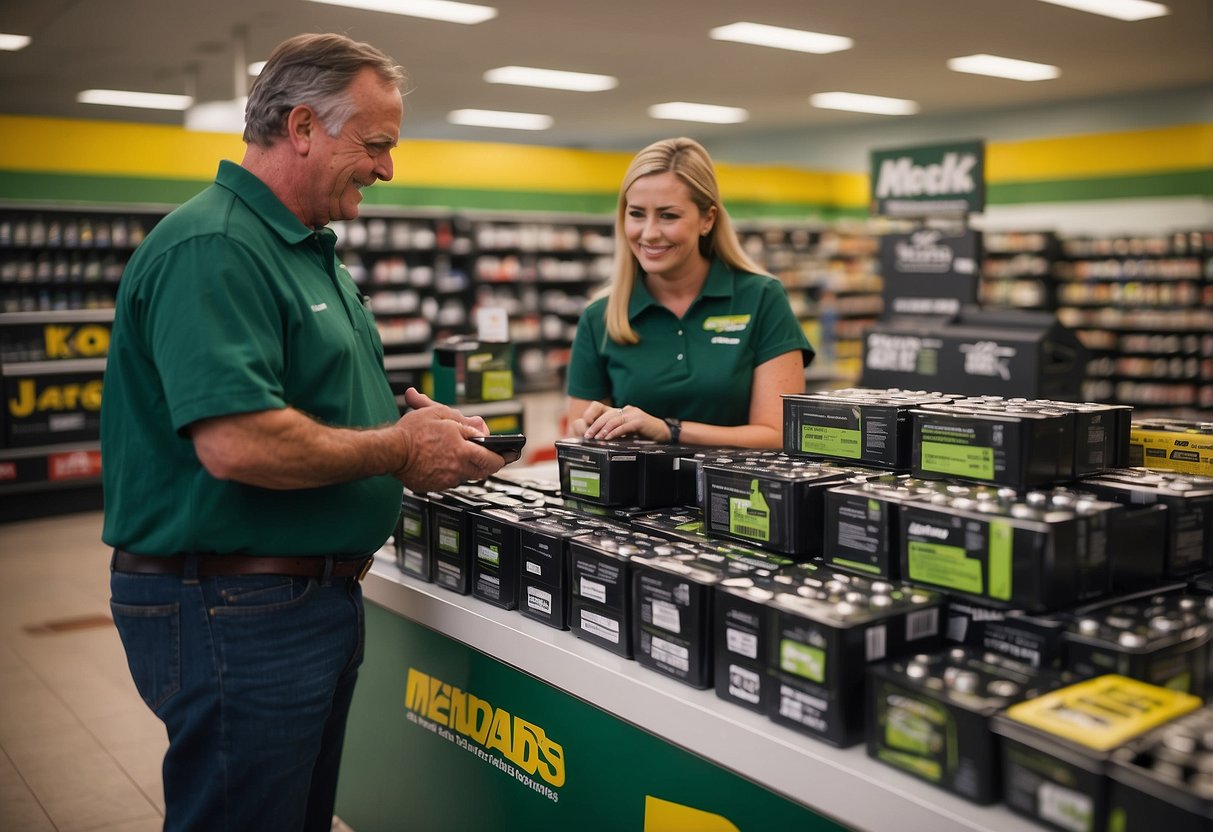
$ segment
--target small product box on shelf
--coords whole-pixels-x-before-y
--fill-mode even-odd
[[[929,652],[939,647],[943,597],[936,592],[834,572],[826,581],[802,582],[793,588],[775,592],[768,606],[773,614],[772,635],[767,657],[772,677],[772,693],[767,699],[768,716],[776,722],[843,748],[863,740],[865,674],[869,664],[914,653]]]
[[[472,589],[472,564],[475,558],[472,514],[477,510],[489,507],[493,504],[484,498],[484,489],[463,487],[440,492],[430,492],[430,531],[431,549],[434,559],[434,581],[444,588],[463,595],[471,594]]]
[[[1111,753],[1134,738],[1199,708],[1200,698],[1114,674],[1083,681],[1019,703],[992,718],[992,728],[1002,739],[1003,803],[1013,811],[1061,832],[1108,829],[1109,791],[1108,765]]]
[[[569,630],[570,586],[570,572],[568,546],[571,539],[599,528],[617,528],[616,524],[608,520],[587,516],[561,509],[548,509],[545,515],[522,527],[519,540],[520,560],[519,610],[524,615],[560,630]]]
[[[580,638],[629,659],[633,658],[632,610],[633,606],[632,575],[632,560],[636,557],[673,554],[686,551],[686,545],[657,538],[626,528],[601,528],[569,540],[570,598],[570,629]]]
[[[1203,697],[1206,693],[1209,656],[1210,629],[1205,598],[1172,594],[1150,597],[1099,608],[1076,617],[1066,631],[1066,667],[1082,676],[1113,673]]]
[[[1125,465],[1213,477],[1213,421],[1201,421],[1162,419],[1145,419],[1133,421],[1129,441],[1129,460]]]
[[[630,518],[629,522],[632,527],[645,533],[671,540],[677,540],[695,543],[707,541],[701,510],[693,507],[675,507],[646,512]]]
[[[1206,832],[1213,827],[1213,706],[1206,706],[1138,738],[1113,752],[1110,769],[1109,828],[1123,832]]]
[[[464,336],[456,336],[435,342],[432,361],[435,400],[450,405],[508,400],[514,398],[513,367],[513,350],[510,342],[487,342]]]
[[[869,669],[868,690],[867,755],[981,805],[998,801],[1002,786],[997,737],[990,730],[990,717],[1015,703],[1038,696],[1078,679],[1051,670],[1042,671],[996,656],[960,647],[929,654],[922,654],[874,665]]]
[[[1136,506],[1163,505],[1167,507],[1167,524],[1164,537],[1155,545],[1165,553],[1164,573],[1170,577],[1185,577],[1213,567],[1213,477],[1208,477],[1140,468],[1122,468],[1083,480],[1076,487],[1093,493],[1101,498]]]
[[[434,559],[432,553],[430,534],[430,502],[428,494],[414,492],[407,488],[403,491],[401,512],[394,537],[397,565],[404,572],[428,582],[434,582]]]
[[[944,495],[928,503],[908,503],[900,509],[902,571],[905,581],[962,596],[979,604],[1038,613],[1057,610],[1106,595],[1110,588],[1109,522],[1121,506],[1060,489],[1037,491],[1019,497],[1008,492],[975,491],[976,497]]]
[[[1086,402],[1077,403],[1048,400],[1039,400],[1036,404],[1073,413],[1075,422],[1074,431],[1075,461],[1074,476],[1080,477],[1132,464],[1130,460],[1130,430],[1133,407],[1126,405]]]
[[[903,471],[908,471],[911,463],[912,425],[911,410],[917,406],[947,402],[949,397],[936,393],[913,393],[895,390],[850,389],[783,396],[784,450],[790,454],[804,454],[847,460],[853,463]]]
[[[781,455],[773,455],[724,463],[717,461],[704,464],[702,469],[705,489],[704,521],[709,537],[724,537],[802,559],[820,556],[824,540],[824,495],[827,488],[862,472],[857,469]]]
[[[912,474],[925,478],[954,477],[965,480],[1024,489],[1055,484],[1073,479],[1074,425],[1072,414],[1059,410],[1027,406],[971,407],[954,404],[925,405],[913,411]]]

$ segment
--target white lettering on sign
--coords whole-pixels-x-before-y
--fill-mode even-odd
[[[1001,345],[992,341],[983,341],[972,344],[964,344],[959,347],[960,351],[965,354],[964,370],[967,374],[983,376],[996,376],[1004,380],[1010,380],[1008,360],[1017,354],[1015,348]]]
[[[914,165],[911,158],[907,156],[896,159],[885,159],[881,164],[876,193],[877,198],[931,196],[971,193],[977,190],[971,174],[978,161],[976,155],[947,152],[940,164],[931,164],[923,166]]]

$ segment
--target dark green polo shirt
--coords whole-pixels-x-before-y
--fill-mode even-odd
[[[101,424],[106,543],[141,554],[205,551],[258,554],[355,554],[376,550],[390,534],[399,512],[402,486],[390,476],[304,490],[270,490],[214,479],[201,466],[183,429],[199,419],[292,406],[332,426],[367,427],[393,422],[400,415],[383,368],[383,350],[370,312],[362,305],[358,289],[334,254],[335,236],[330,229],[312,230],[301,223],[260,180],[237,164],[222,161],[214,184],[163,219],[136,250],[121,279],[103,391]]]
[[[803,350],[807,366],[814,352],[791,308],[783,285],[772,277],[737,271],[718,260],[713,260],[704,287],[681,320],[654,299],[639,275],[629,302],[629,320],[642,341],[635,345],[617,344],[607,336],[605,317],[607,298],[599,298],[588,305],[578,324],[568,372],[568,395],[589,400],[611,399],[616,405],[633,405],[653,415],[726,426],[747,424],[754,367],[789,351]]]

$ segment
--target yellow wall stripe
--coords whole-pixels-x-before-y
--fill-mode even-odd
[[[219,159],[242,159],[244,146],[237,135],[188,132],[182,127],[0,115],[0,170],[210,181]],[[396,176],[386,187],[450,188],[614,195],[632,154],[495,143],[404,140],[395,154]],[[1018,182],[1051,181],[1213,169],[1213,124],[1193,124],[1114,133],[987,143],[986,178],[991,186]],[[866,207],[868,200],[867,172],[825,172],[786,167],[719,164],[717,171],[726,201],[821,204],[849,208]]]
[[[1143,130],[1018,141],[987,143],[986,180],[992,184],[1016,181],[1053,180],[1118,176],[1213,168],[1213,124],[1194,124]]]

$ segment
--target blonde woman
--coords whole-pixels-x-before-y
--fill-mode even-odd
[[[783,285],[745,256],[721,200],[711,160],[705,148],[687,137],[658,141],[639,152],[628,168],[621,187],[615,226],[615,271],[607,290],[587,306],[578,324],[569,367],[567,421],[573,435],[601,439],[637,437],[678,444],[771,448],[782,446],[782,394],[804,392],[804,370],[815,354],[791,309]]]

